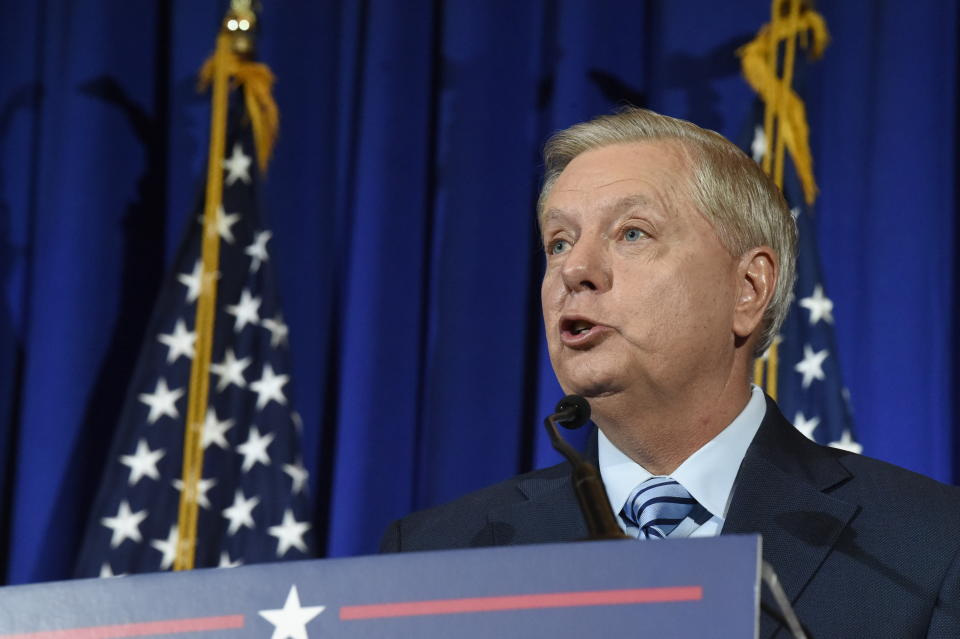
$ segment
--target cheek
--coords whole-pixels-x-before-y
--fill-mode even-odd
[[[697,269],[692,271],[678,269],[662,274],[647,274],[641,281],[643,285],[622,292],[611,307],[619,309],[620,325],[624,327],[627,339],[652,350],[667,347],[677,341],[685,342],[709,335],[715,337],[721,323],[721,318],[729,314],[729,284],[720,273]]]
[[[632,295],[627,299],[622,300],[618,307],[623,309],[623,323],[627,339],[647,350],[657,350],[671,340],[671,336],[681,332],[689,317],[689,306],[687,296],[680,285],[675,281],[657,282],[650,281],[641,295]]]
[[[690,273],[683,283],[684,299],[682,305],[686,318],[684,323],[693,330],[700,332],[704,337],[709,336],[713,339],[726,334],[732,329],[732,315],[734,295],[731,282],[724,269],[718,267],[713,269],[702,269]]]
[[[555,345],[557,338],[556,331],[551,328],[555,326],[559,314],[560,304],[560,296],[557,288],[547,275],[543,281],[541,287],[541,301],[542,315],[547,343],[550,350],[552,351]]]
[[[558,275],[548,272],[543,279],[541,287],[541,300],[543,315],[545,319],[550,315],[558,312],[562,305],[564,293],[564,288],[560,280]]]

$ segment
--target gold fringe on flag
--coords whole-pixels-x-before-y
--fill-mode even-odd
[[[819,59],[830,40],[824,19],[803,0],[773,0],[770,23],[762,26],[754,39],[738,50],[745,79],[764,102],[764,132],[766,143],[762,165],[765,172],[773,178],[782,191],[784,184],[785,151],[789,151],[804,193],[806,204],[813,205],[818,192],[814,177],[812,156],[809,145],[809,130],[804,103],[792,87],[798,41],[812,59]],[[755,361],[754,383],[764,388],[773,399],[777,400],[778,347],[776,339],[764,356]]]
[[[234,0],[217,38],[215,51],[200,70],[200,88],[204,89],[212,84],[210,143],[209,147],[201,248],[201,283],[195,315],[195,356],[191,365],[183,454],[182,484],[178,514],[178,537],[173,570],[189,570],[194,567],[197,543],[198,489],[203,467],[202,433],[208,407],[210,368],[216,305],[220,241],[217,220],[222,201],[223,177],[223,160],[225,151],[229,93],[232,85],[242,87],[255,142],[259,167],[265,171],[276,138],[279,120],[277,108],[271,94],[274,78],[268,67],[246,60],[252,49],[252,31],[256,19],[248,1]]]

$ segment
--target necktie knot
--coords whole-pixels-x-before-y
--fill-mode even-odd
[[[634,488],[621,511],[621,518],[640,529],[638,538],[648,539],[665,538],[691,513],[697,502],[677,481],[667,476],[653,476]]]

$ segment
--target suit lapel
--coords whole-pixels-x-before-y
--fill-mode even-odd
[[[776,571],[787,595],[795,604],[808,583],[819,569],[843,530],[856,513],[857,507],[824,493],[851,476],[828,450],[809,441],[784,419],[776,405],[768,398],[766,415],[742,463],[736,479],[735,490],[722,534],[759,532],[763,537],[763,555]],[[761,637],[770,637],[780,626],[772,617],[765,613],[761,615]],[[775,610],[776,606],[764,587],[762,600]]]
[[[568,477],[542,478],[523,480],[517,487],[527,497],[525,501],[491,512],[489,522],[496,545],[565,542],[586,538],[587,530]],[[568,465],[563,465],[564,471],[568,469]]]
[[[571,484],[569,464],[563,463],[536,475],[519,481],[517,487],[527,500],[491,512],[488,521],[495,545],[565,542],[586,539],[588,531]],[[595,427],[589,437],[584,457],[598,468],[597,434]]]

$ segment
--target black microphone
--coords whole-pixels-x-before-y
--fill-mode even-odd
[[[591,413],[591,409],[589,403],[582,396],[576,395],[567,395],[558,402],[555,408],[556,421],[565,427],[572,430],[578,429],[589,421]]]
[[[586,460],[568,443],[560,435],[556,426],[557,422],[570,429],[579,428],[590,420],[590,405],[583,397],[576,395],[568,395],[559,401],[554,412],[545,419],[544,424],[553,447],[565,457],[571,465],[571,482],[589,533],[588,539],[594,540],[605,539],[625,539],[629,538],[621,530],[610,507],[609,500],[599,472],[595,466]]]

